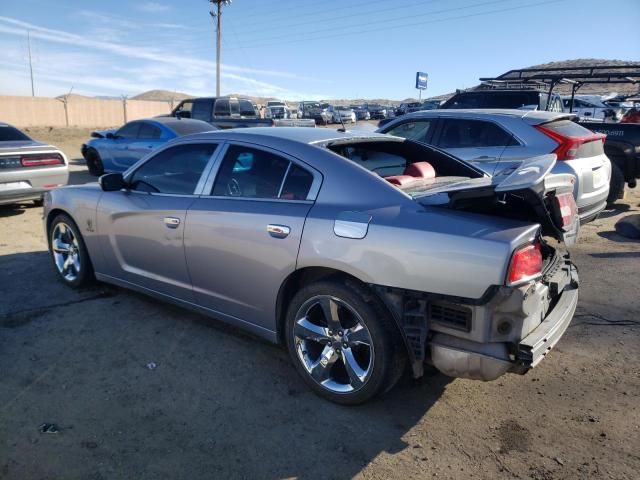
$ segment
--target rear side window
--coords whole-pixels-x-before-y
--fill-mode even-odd
[[[215,101],[215,109],[214,114],[216,117],[221,116],[230,116],[230,107],[229,100],[227,99],[219,99]]]
[[[246,100],[239,100],[240,115],[243,116],[255,116],[255,110],[252,103],[250,101]]]
[[[385,133],[396,136],[402,137],[404,138],[421,142],[426,142],[427,136],[433,121],[431,120],[423,120],[421,121],[409,122],[403,123],[385,132]]]
[[[211,120],[212,99],[202,99],[200,100],[196,100],[194,101],[191,113],[191,118],[199,120],[207,121],[207,122]]]
[[[147,122],[142,122],[140,128],[138,135],[138,138],[143,139],[159,139],[161,136],[161,132],[160,128]]]
[[[29,137],[17,129],[13,127],[9,126],[0,126],[0,142],[5,141],[26,141],[31,140]]]
[[[447,119],[443,121],[443,127],[439,143],[442,148],[467,148],[490,147],[503,147],[517,144],[512,135],[494,123],[476,120],[454,119]]]
[[[553,121],[542,125],[547,129],[552,130],[560,134],[565,136],[578,137],[587,137],[593,134],[591,131],[576,123],[570,120],[563,120]]]
[[[189,195],[193,194],[206,165],[217,146],[216,144],[189,144],[187,145],[177,145],[161,152],[150,159],[135,171],[129,182],[133,190],[154,193]]]
[[[121,138],[130,139],[137,138],[141,123],[139,122],[133,122],[126,124],[118,130],[116,132],[116,136]]]
[[[309,193],[313,180],[313,174],[284,158],[266,151],[237,145],[229,148],[224,158],[212,190],[212,195],[217,196],[265,199],[305,200]]]

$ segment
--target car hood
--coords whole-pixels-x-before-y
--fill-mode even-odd
[[[96,138],[106,138],[107,133],[115,133],[117,129],[113,128],[112,129],[96,130],[91,133],[91,137]]]

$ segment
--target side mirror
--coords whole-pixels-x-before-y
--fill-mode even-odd
[[[110,191],[117,191],[122,189],[126,187],[123,177],[122,173],[109,173],[101,176],[98,181],[103,191],[107,192]]]

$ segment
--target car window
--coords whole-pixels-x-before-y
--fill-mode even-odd
[[[115,135],[120,138],[129,139],[137,138],[139,130],[141,123],[139,122],[131,122],[126,124],[118,130],[116,131]]]
[[[476,120],[456,119],[445,119],[443,122],[443,127],[440,139],[440,146],[443,148],[469,148],[480,147],[509,146],[515,141],[512,135],[494,123]]]
[[[151,158],[135,171],[129,182],[132,190],[156,193],[192,195],[193,194],[204,169],[216,148],[217,144],[189,144],[174,146],[163,151]]]
[[[193,101],[191,100],[187,100],[183,102],[176,108],[175,112],[175,116],[181,116],[185,118],[191,118],[191,113],[193,105]]]
[[[217,196],[271,199],[303,200],[307,198],[313,179],[313,175],[304,169],[279,156],[266,151],[232,144],[225,155],[212,190],[212,195]]]
[[[212,99],[199,99],[194,101],[191,113],[191,118],[198,120],[209,121],[211,120]]]
[[[215,110],[214,115],[217,116],[230,116],[230,109],[229,100],[227,99],[219,99],[215,101]]]
[[[239,104],[240,114],[242,116],[255,116],[255,110],[252,103],[250,101],[246,100],[239,100]]]
[[[161,136],[161,129],[155,125],[151,124],[147,122],[141,122],[140,129],[138,134],[138,138],[143,139],[159,139]]]
[[[417,141],[424,142],[426,141],[427,135],[431,126],[432,122],[431,120],[424,120],[420,121],[410,122],[403,123],[385,132],[385,133]]]

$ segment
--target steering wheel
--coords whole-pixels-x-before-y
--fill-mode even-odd
[[[235,178],[231,178],[231,179],[227,184],[227,191],[229,195],[229,196],[233,196],[236,197],[242,196],[243,193],[239,183]]]

